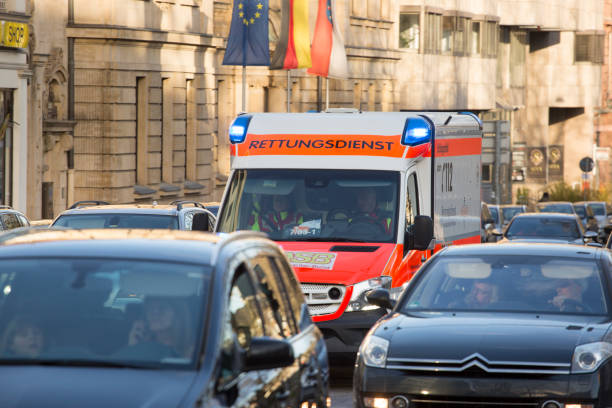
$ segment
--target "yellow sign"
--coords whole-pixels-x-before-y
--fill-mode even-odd
[[[26,23],[13,22],[9,21],[3,21],[2,30],[1,45],[6,47],[17,48],[27,48],[29,35],[28,26]]]

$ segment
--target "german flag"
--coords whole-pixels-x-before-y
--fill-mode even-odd
[[[282,0],[282,10],[281,33],[274,52],[271,59],[270,69],[284,69],[307,68],[311,67],[310,40],[310,34],[308,18],[308,0]]]

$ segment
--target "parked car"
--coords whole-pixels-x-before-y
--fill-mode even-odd
[[[362,343],[355,366],[353,388],[356,407],[532,407],[543,408],[612,406],[612,393],[606,384],[612,383],[612,344],[609,334],[612,329],[611,297],[609,284],[612,268],[612,255],[608,250],[553,244],[486,244],[449,247],[441,251],[422,267],[395,305],[386,289],[375,289],[367,295],[369,303],[392,310],[374,326]]]
[[[15,228],[26,227],[30,226],[30,222],[24,214],[16,210],[9,206],[2,205],[0,208],[0,231],[7,231]]]
[[[515,204],[500,205],[501,225],[502,230],[511,221],[514,216],[518,214],[527,212],[527,208],[525,205]]]
[[[481,202],[481,242],[494,242],[498,239],[493,233],[495,226],[495,221],[493,217],[489,208],[488,204]]]
[[[586,231],[577,215],[573,214],[553,213],[523,213],[515,216],[502,234],[503,239],[499,242],[515,241],[520,242],[552,242],[576,244],[582,244],[595,242],[597,238],[597,233],[592,231]]]
[[[167,205],[152,204],[148,205],[139,204],[127,205],[113,205],[100,201],[82,201],[74,204],[67,210],[58,215],[52,223],[52,227],[62,227],[80,229],[102,228],[171,229],[213,231],[216,220],[216,216],[199,202],[191,201],[175,201]],[[209,215],[208,222],[203,218],[204,224],[193,225],[193,216],[198,213],[205,213]]]
[[[576,214],[572,203],[568,202],[541,202],[536,204],[536,212],[544,212],[548,213],[552,212],[559,213],[572,214]]]
[[[594,214],[592,207],[586,202],[574,202],[573,205],[575,211],[581,220],[586,230],[590,231],[599,232],[599,227],[598,222]]]
[[[207,233],[155,230],[49,230],[25,231],[0,240],[0,389],[3,407],[53,406],[58,407],[235,407],[328,406],[328,372],[326,349],[322,334],[310,319],[303,295],[292,269],[279,247],[259,233],[241,232],[219,237]]]
[[[610,224],[610,220],[608,217],[609,214],[612,215],[612,208],[605,202],[588,201],[587,204],[591,209],[597,222],[598,230],[598,238],[600,242],[604,243],[607,239],[609,234],[606,230],[606,226]]]

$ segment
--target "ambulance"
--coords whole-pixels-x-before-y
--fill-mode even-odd
[[[368,303],[365,296],[369,290],[381,287],[389,289],[393,297],[398,297],[419,267],[433,252],[445,246],[480,242],[481,166],[482,123],[473,113],[419,112],[364,112],[348,109],[311,113],[256,113],[239,115],[230,127],[231,174],[222,199],[215,231],[258,230],[265,232],[283,248],[301,284],[312,319],[324,333],[331,362],[353,362],[360,343],[369,329],[386,311]]]

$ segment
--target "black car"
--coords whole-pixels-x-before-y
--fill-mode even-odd
[[[559,213],[572,214],[576,214],[572,203],[568,202],[540,202],[536,204],[536,211],[546,213]]]
[[[587,202],[577,202],[573,204],[573,206],[575,211],[581,220],[585,229],[589,231],[593,231],[599,233],[599,225],[592,208]]]
[[[527,212],[527,209],[525,205],[515,204],[517,205],[507,204],[500,206],[501,222],[501,228],[504,228],[512,219],[515,215]]]
[[[373,327],[363,342],[357,358],[354,375],[354,399],[357,407],[421,408],[426,407],[530,407],[536,408],[603,407],[612,406],[612,320],[610,291],[612,256],[608,250],[557,244],[482,244],[449,247],[441,251],[419,270],[397,303],[393,305],[387,290],[378,288],[368,294],[370,303],[393,309]]]
[[[59,214],[52,223],[50,227],[58,227],[80,229],[115,228],[150,229],[168,229],[213,231],[216,220],[215,214],[200,202],[179,200],[166,204],[138,204],[112,205],[103,201],[80,201],[74,204],[68,209]],[[204,226],[201,222],[194,228],[193,221],[194,215],[198,213],[208,213],[208,219],[199,218],[205,221]]]
[[[595,242],[597,238],[597,232],[591,231],[585,231],[582,223],[578,217],[574,214],[552,213],[523,213],[515,216],[505,229],[503,233],[503,238],[501,242],[539,242],[580,244],[591,243]]]
[[[103,230],[42,230],[10,232],[0,238],[0,404],[5,407],[200,407],[300,406],[304,403],[327,407],[329,371],[325,344],[321,333],[312,322],[296,277],[278,246],[254,232],[228,234],[222,238],[209,234],[182,231],[107,229]]]

